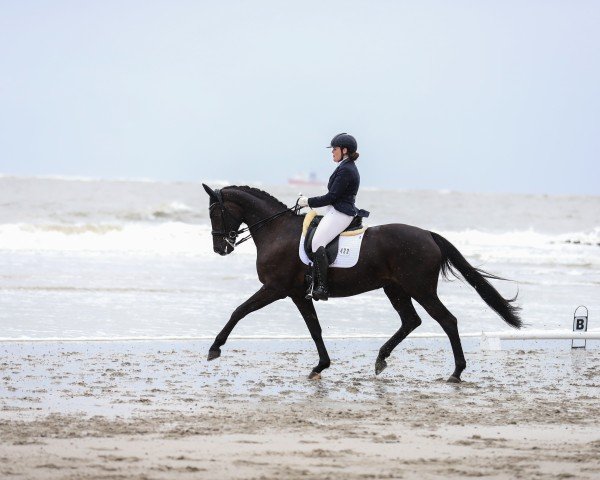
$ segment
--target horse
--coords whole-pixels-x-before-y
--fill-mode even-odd
[[[385,294],[400,317],[401,326],[380,349],[375,364],[375,372],[377,376],[388,366],[386,360],[400,343],[422,323],[411,300],[418,302],[432,318],[438,322],[450,340],[456,368],[447,381],[459,384],[466,363],[457,326],[457,319],[438,298],[437,289],[440,273],[446,280],[450,273],[459,279],[456,269],[489,306],[510,326],[518,329],[522,327],[518,306],[513,304],[518,296],[505,300],[487,279],[501,280],[505,279],[470,265],[454,245],[437,233],[404,224],[386,224],[370,227],[364,232],[358,262],[352,268],[330,268],[329,277],[330,297],[347,297],[383,288]],[[305,298],[306,291],[305,278],[307,267],[299,258],[298,249],[305,215],[298,215],[298,207],[290,208],[266,192],[249,186],[228,186],[216,191],[202,184],[209,197],[209,213],[212,229],[214,253],[225,256],[232,253],[238,244],[249,238],[253,239],[257,252],[256,268],[261,287],[249,298],[235,309],[209,349],[208,361],[220,357],[222,347],[239,321],[249,314],[283,298],[289,297],[297,307],[306,324],[317,349],[319,361],[309,374],[310,379],[321,378],[321,372],[330,366],[330,358],[322,337],[322,331],[312,299]],[[237,240],[238,234],[250,232],[244,239]],[[243,222],[248,227],[239,230]]]

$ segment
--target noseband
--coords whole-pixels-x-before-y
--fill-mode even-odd
[[[209,205],[209,215],[216,206],[220,206],[222,226],[224,230],[212,230],[211,234],[222,238],[233,249],[240,244],[252,237],[251,229],[256,227],[255,232],[272,220],[292,210],[296,214],[301,207],[299,207],[297,201],[295,206],[277,213],[271,216],[257,222],[245,228],[236,230],[225,231],[225,212],[240,224],[243,223],[243,219],[239,219],[228,210],[226,208],[220,190],[216,189],[214,191],[217,201]],[[236,242],[237,236],[246,232],[250,232],[247,236]]]

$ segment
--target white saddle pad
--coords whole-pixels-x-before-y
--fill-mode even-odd
[[[337,257],[330,267],[345,268],[350,268],[356,265],[359,257],[360,249],[364,233],[358,235],[348,236],[340,236]],[[300,239],[299,248],[299,255],[302,262],[307,265],[312,264],[312,263],[308,258],[304,249],[305,234],[303,234]]]

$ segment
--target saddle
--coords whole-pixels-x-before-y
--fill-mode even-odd
[[[367,228],[362,225],[362,216],[357,216],[352,221],[348,227],[325,247],[329,265],[334,262],[338,254],[339,240],[339,236],[347,236],[358,235],[364,232]],[[308,258],[312,261],[314,261],[314,254],[311,247],[313,237],[317,227],[324,216],[317,215],[315,211],[311,211],[306,214],[303,226],[303,233],[305,236],[304,245],[304,249]]]

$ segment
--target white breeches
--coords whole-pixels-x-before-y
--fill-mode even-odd
[[[325,246],[348,227],[352,221],[354,217],[347,215],[336,210],[333,206],[330,205],[319,210],[319,213],[324,210],[323,214],[323,218],[320,222],[316,230],[312,240],[312,251],[315,252],[320,246]]]

